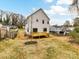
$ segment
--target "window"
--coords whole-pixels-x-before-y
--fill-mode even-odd
[[[38,29],[37,28],[33,28],[33,32],[38,32]]]
[[[42,24],[44,24],[44,20],[43,19]]]
[[[49,21],[47,21],[47,24],[49,24]]]
[[[38,22],[38,19],[36,19],[36,22]]]
[[[47,28],[44,28],[43,31],[46,32],[47,32]]]

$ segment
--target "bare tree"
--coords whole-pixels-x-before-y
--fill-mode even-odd
[[[74,12],[75,10],[76,12],[79,17],[79,0],[73,0],[72,4],[71,4],[69,9]]]
[[[73,0],[71,6],[70,4],[69,10],[71,11],[75,14],[76,12],[75,18],[73,20],[74,24],[73,25],[75,26],[79,26],[79,0]]]

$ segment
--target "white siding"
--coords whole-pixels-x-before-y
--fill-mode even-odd
[[[43,32],[43,29],[46,28],[47,28],[47,33],[49,33],[49,24],[46,22],[49,22],[49,20],[43,12],[43,10],[42,12],[41,10],[37,12],[29,17],[29,19],[27,19],[27,22],[29,29],[30,32],[33,31],[33,28],[38,28],[38,32]],[[44,19],[44,25],[42,22]],[[36,21],[38,18],[38,22]],[[32,25],[32,26],[31,27],[31,25]]]

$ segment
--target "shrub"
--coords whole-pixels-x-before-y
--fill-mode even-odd
[[[70,32],[70,36],[72,36],[73,40],[75,43],[79,43],[79,27],[77,27],[73,30],[75,31]]]
[[[75,27],[74,32],[75,30],[78,34],[79,32],[79,27]]]

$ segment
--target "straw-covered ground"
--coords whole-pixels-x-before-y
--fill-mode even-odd
[[[21,39],[19,38],[24,39],[23,34],[22,33],[18,35],[16,39],[12,40],[13,39],[7,39],[0,41],[0,59],[79,59],[79,48],[74,47],[73,44],[72,45],[69,41],[68,43],[68,39],[70,38],[66,37],[60,37],[52,36],[48,38],[34,39],[34,41],[38,42],[35,44],[28,44],[28,45],[23,43],[27,42],[26,38],[25,40],[18,40]],[[20,37],[21,34],[22,37]]]

